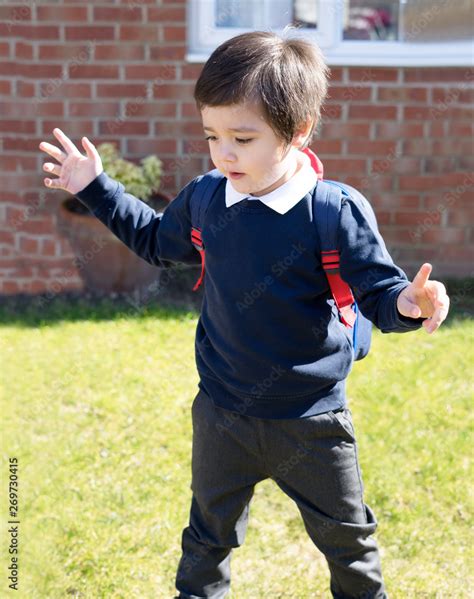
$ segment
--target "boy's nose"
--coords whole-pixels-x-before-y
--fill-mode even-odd
[[[231,149],[222,148],[221,153],[221,160],[225,163],[232,163],[236,161],[236,156],[234,152],[233,153]]]

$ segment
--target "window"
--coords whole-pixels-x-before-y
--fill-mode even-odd
[[[189,60],[199,62],[205,61],[214,48],[227,39],[245,31],[260,29],[280,32],[288,25],[295,25],[298,29],[290,34],[312,37],[322,48],[329,64],[380,66],[384,65],[407,66],[425,65],[429,66],[458,65],[473,65],[472,19],[474,10],[472,0],[196,0],[188,0],[189,42]]]

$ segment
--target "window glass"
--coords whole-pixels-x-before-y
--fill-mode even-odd
[[[317,14],[318,0],[215,0],[215,26],[219,27],[277,29],[281,29],[290,24],[302,27],[317,28]]]
[[[344,0],[343,19],[343,40],[394,41],[417,43],[443,41],[459,41],[469,39],[474,31],[472,27],[474,12],[473,0],[458,0],[454,1],[440,0]]]
[[[399,41],[399,16],[400,0],[387,0],[383,1],[375,0],[345,0],[344,5],[343,30],[343,40],[356,40]]]
[[[402,40],[408,42],[431,42],[462,41],[471,39],[473,34],[474,4],[472,0],[458,0],[454,1],[438,0],[404,0],[402,4],[402,13],[403,21]]]

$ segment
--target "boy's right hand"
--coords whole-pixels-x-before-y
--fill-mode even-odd
[[[39,148],[57,160],[58,164],[48,162],[43,165],[43,170],[58,176],[54,179],[46,178],[44,180],[46,187],[53,189],[62,189],[74,195],[89,185],[97,176],[103,172],[103,168],[101,159],[94,145],[84,136],[81,141],[86,153],[86,157],[80,152],[75,145],[59,128],[54,128],[53,133],[64,149],[64,150],[46,142],[40,142]]]

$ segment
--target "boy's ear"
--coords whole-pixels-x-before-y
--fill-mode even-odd
[[[311,134],[313,129],[313,123],[314,123],[313,119],[309,119],[299,127],[293,138],[292,145],[299,149],[303,146],[308,138]]]

